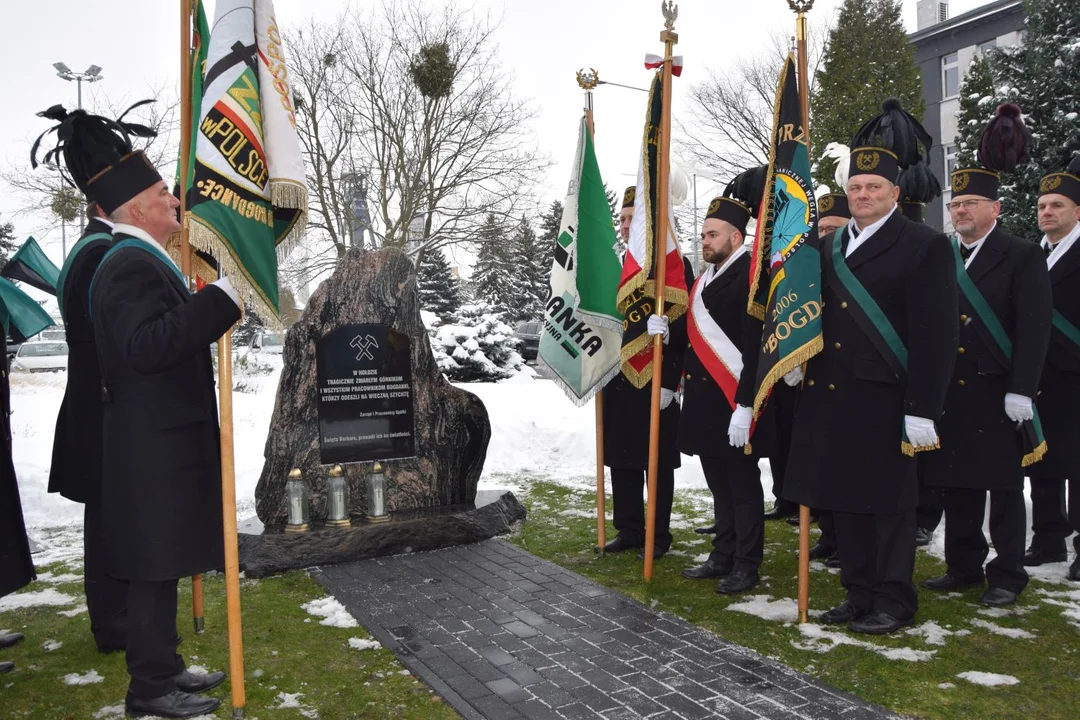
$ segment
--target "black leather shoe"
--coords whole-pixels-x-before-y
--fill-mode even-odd
[[[1080,581],[1080,554],[1071,565],[1066,578],[1071,581]]]
[[[11,672],[15,668],[15,663],[10,661],[4,661],[0,663],[0,674]]]
[[[173,678],[179,691],[190,693],[202,693],[212,689],[220,685],[225,679],[225,673],[221,671],[204,674],[193,674],[186,670]]]
[[[901,620],[882,612],[875,612],[861,619],[850,621],[847,626],[850,631],[864,634],[879,635],[889,634],[913,624],[913,619]]]
[[[773,509],[763,514],[766,521],[784,519],[794,515],[797,516],[797,511],[791,512],[774,505]]]
[[[125,704],[127,716],[132,718],[149,717],[155,716],[165,718],[189,718],[210,713],[216,710],[222,702],[215,698],[208,698],[176,690],[164,696],[151,699],[139,699],[128,694]]]
[[[800,527],[800,517],[798,513],[797,513],[786,518],[786,522],[790,525],[794,527]],[[818,517],[814,515],[811,515],[810,520],[810,524],[812,525],[818,521]]]
[[[935,531],[920,527],[916,529],[915,542],[916,546],[928,546],[932,541],[934,536],[934,532]]]
[[[811,560],[826,558],[830,557],[836,553],[836,548],[817,542],[811,549],[809,555]]]
[[[978,587],[984,585],[984,579],[975,579],[967,580],[948,573],[942,576],[921,581],[920,585],[925,588],[937,591],[955,591],[962,590],[973,587]]]
[[[717,564],[710,560],[699,566],[684,569],[681,573],[683,577],[690,579],[698,579],[719,578],[727,576],[732,570],[731,564]]]
[[[755,587],[759,584],[760,580],[759,574],[755,572],[737,571],[733,571],[720,581],[716,587],[717,594],[737,594],[745,592]]]
[[[616,538],[609,542],[604,547],[604,553],[615,553],[622,552],[627,550],[641,547],[641,545],[628,542],[618,535]]]
[[[984,592],[977,602],[990,607],[1009,607],[1015,605],[1019,594],[1002,588],[991,587]]]
[[[716,534],[716,529],[715,524],[707,527],[703,527],[695,528],[694,532],[698,534],[708,535],[709,534]]]
[[[834,552],[825,562],[827,568],[841,569],[841,564],[838,553]]]
[[[1028,549],[1024,556],[1023,565],[1029,567],[1036,566],[1040,566],[1048,563],[1063,562],[1067,560],[1067,554],[1065,550],[1051,552],[1033,547]]]
[[[661,549],[657,547],[654,547],[653,554],[653,558],[654,560],[662,558],[668,551],[667,549]],[[645,558],[645,552],[642,548],[638,554],[638,559],[643,561]]]
[[[827,624],[838,624],[845,623],[865,617],[870,611],[859,609],[846,599],[842,604],[824,613],[821,617],[821,621]]]
[[[11,647],[21,642],[24,638],[23,633],[13,633],[0,635],[0,649],[3,649]]]

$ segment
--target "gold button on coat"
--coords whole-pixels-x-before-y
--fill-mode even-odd
[[[958,347],[958,353],[960,354],[964,354],[965,352],[965,348],[961,346],[962,347]]]
[[[965,322],[968,320],[968,316],[963,314],[961,314],[959,319],[960,319],[961,322]]]
[[[810,386],[814,386],[815,384],[815,380],[813,379],[809,379],[806,383]]]
[[[842,301],[840,305],[841,309],[845,309],[848,307],[848,303],[846,301]]]
[[[834,384],[829,384],[828,388],[830,391],[834,391],[836,389]]]
[[[962,379],[958,380],[958,386],[963,386],[965,385],[965,381]]]
[[[841,343],[837,342],[834,343],[834,348],[839,350],[840,348],[841,350]]]

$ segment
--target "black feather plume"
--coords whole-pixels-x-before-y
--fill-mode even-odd
[[[903,110],[898,100],[889,98],[882,105],[882,113],[866,122],[854,135],[851,144],[852,148],[871,146],[886,148],[897,156],[899,167],[904,168],[914,165],[925,157],[933,142],[931,136],[911,114]]]
[[[1072,157],[1067,166],[1067,173],[1077,176],[1080,176],[1080,152],[1076,152]]]
[[[1020,107],[1011,103],[1006,103],[999,106],[994,116],[988,123],[982,134],[977,152],[977,158],[980,164],[987,169],[999,172],[1012,172],[1017,166],[1030,161],[1028,146],[1032,139],[1032,135],[1023,122]]]
[[[926,163],[920,162],[901,171],[898,178],[897,183],[900,190],[900,201],[905,202],[916,202],[925,204],[930,202],[941,195],[941,185]]]
[[[732,197],[748,207],[751,212],[751,216],[757,218],[765,188],[766,178],[768,171],[768,165],[762,165],[744,171],[730,181],[722,194],[726,197]]]
[[[31,164],[34,169],[39,163],[37,156],[40,145],[48,134],[56,133],[56,145],[41,158],[41,163],[56,164],[61,170],[61,176],[70,184],[86,194],[89,180],[106,168],[115,164],[133,151],[131,137],[150,138],[157,136],[155,130],[144,125],[122,120],[132,109],[153,101],[145,100],[131,106],[117,121],[91,114],[83,110],[68,111],[61,105],[55,105],[37,115],[58,123],[38,136],[31,149]],[[62,155],[64,163],[59,162]]]

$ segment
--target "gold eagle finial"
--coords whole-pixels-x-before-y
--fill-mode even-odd
[[[662,12],[665,19],[665,28],[670,31],[674,29],[674,24],[678,16],[678,9],[672,0],[663,0],[662,5]]]

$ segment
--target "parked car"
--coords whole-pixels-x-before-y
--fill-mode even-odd
[[[526,321],[518,324],[515,335],[521,342],[520,354],[525,361],[535,361],[538,355],[540,336],[543,327],[543,323],[539,321]]]
[[[21,345],[21,343],[15,343],[10,336],[6,336],[6,348],[7,360],[9,363],[13,360]]]
[[[284,345],[284,340],[282,335],[278,333],[260,331],[253,336],[250,345],[250,349],[255,352],[261,352],[280,355],[283,353]]]
[[[11,364],[11,370],[16,371],[39,372],[51,372],[66,370],[68,358],[68,346],[66,342],[60,341],[38,341],[22,343]]]

